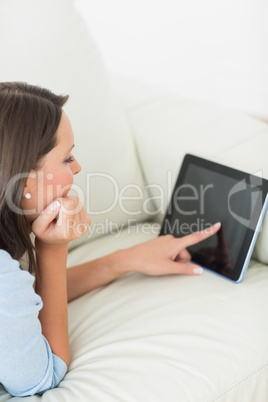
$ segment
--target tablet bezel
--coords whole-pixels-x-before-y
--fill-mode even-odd
[[[172,233],[166,228],[171,226],[166,224],[166,222],[172,220],[173,214],[176,213],[174,194],[176,190],[180,185],[185,184],[183,181],[189,165],[193,165],[205,168],[213,172],[216,172],[236,180],[239,182],[244,180],[247,184],[251,185],[254,179],[259,182],[262,184],[255,187],[259,187],[262,193],[261,206],[261,212],[256,216],[257,205],[255,208],[253,214],[255,222],[249,222],[252,229],[248,227],[242,244],[234,270],[232,271],[232,275],[224,275],[223,273],[217,272],[208,267],[203,267],[216,274],[235,282],[241,282],[244,276],[253,251],[258,234],[268,206],[268,180],[262,178],[224,165],[201,158],[191,154],[186,154],[183,161],[179,174],[172,192],[171,199],[168,206],[167,211],[162,223],[159,236]],[[215,223],[219,220],[215,217]]]

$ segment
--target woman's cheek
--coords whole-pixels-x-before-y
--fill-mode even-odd
[[[42,210],[50,204],[54,200],[59,197],[66,197],[71,188],[73,181],[73,175],[68,167],[60,171],[60,168],[55,168],[46,175],[46,179],[44,185],[39,186],[39,190],[38,198],[39,202],[38,211]]]
[[[56,184],[56,191],[57,197],[66,197],[72,186],[73,182],[73,175],[71,171],[69,170],[68,172],[57,176]]]

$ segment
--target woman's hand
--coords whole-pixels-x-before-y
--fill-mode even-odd
[[[202,231],[191,234],[181,238],[176,238],[171,235],[165,235],[149,241],[137,245],[125,250],[120,250],[119,254],[120,256],[121,266],[128,270],[138,271],[148,275],[155,275],[153,276],[172,274],[183,274],[194,275],[202,273],[202,268],[197,265],[188,263],[191,258],[191,254],[187,251],[187,247],[200,242],[213,235],[220,229],[221,225],[218,223]]]
[[[37,241],[47,245],[62,245],[70,242],[70,241],[79,237],[88,230],[91,220],[84,208],[79,198],[75,196],[68,196],[63,198],[59,198],[51,204],[36,218],[32,224],[32,230],[36,237]]]

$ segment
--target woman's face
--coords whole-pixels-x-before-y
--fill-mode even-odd
[[[57,144],[42,160],[40,169],[36,171],[32,170],[27,180],[23,195],[22,207],[29,221],[33,221],[49,204],[59,197],[66,197],[73,183],[73,175],[77,174],[81,169],[81,167],[71,152],[74,145],[74,137],[70,121],[63,110],[60,123],[57,132]],[[25,193],[30,193],[32,198],[28,199],[25,198]]]

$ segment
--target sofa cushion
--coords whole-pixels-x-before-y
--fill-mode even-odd
[[[266,401],[268,389],[267,379],[268,371],[268,346],[267,339],[268,323],[266,309],[268,301],[268,271],[263,265],[252,260],[246,276],[241,284],[237,285],[205,270],[201,276],[169,275],[158,277],[148,276],[135,272],[128,273],[107,285],[94,290],[69,304],[69,333],[71,352],[71,361],[67,375],[56,389],[48,390],[42,397],[36,396],[29,398],[30,402],[39,401],[49,402],[64,401],[72,402],[89,401],[99,401],[112,402],[119,401],[190,402],[194,401],[227,402],[241,402]],[[124,229],[116,240],[113,234],[98,238],[71,251],[68,258],[71,265],[94,259],[118,249],[122,249],[152,238],[153,229],[146,232],[133,226],[131,230]],[[2,400],[0,386],[0,402],[8,400],[9,396],[3,391]]]
[[[108,285],[92,291],[69,305],[70,326],[69,327],[72,358],[69,372],[60,387],[59,393],[63,400],[68,394],[78,402],[86,393],[88,400],[105,401],[151,401],[158,402],[193,401],[242,402],[264,401],[267,394],[268,356],[266,306],[268,302],[268,271],[263,265],[252,260],[246,276],[238,286],[207,271],[197,277],[174,275],[155,277],[146,276],[140,273],[129,273]],[[70,253],[69,260],[72,264],[101,256],[118,248],[125,248],[153,237],[153,227],[150,234],[137,232],[134,226],[131,231],[124,230],[117,241],[110,235],[105,238],[95,239],[91,245],[84,244]],[[46,395],[48,401],[54,401],[50,391]]]
[[[46,87],[57,93],[69,94],[70,98],[65,109],[71,120],[75,136],[75,146],[74,153],[82,167],[82,172],[75,177],[74,194],[79,194],[92,218],[90,238],[109,233],[113,225],[128,224],[129,219],[143,220],[147,215],[143,211],[143,203],[147,194],[135,152],[135,148],[129,127],[109,80],[103,61],[82,18],[74,8],[71,0],[0,0],[0,52],[1,56],[0,71],[1,81],[24,81]],[[83,239],[76,240],[72,245],[76,245],[89,238],[87,233]]]

